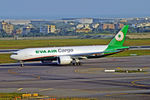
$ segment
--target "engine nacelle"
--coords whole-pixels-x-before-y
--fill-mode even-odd
[[[69,56],[59,56],[57,62],[59,65],[63,65],[70,64],[71,63],[73,59]]]

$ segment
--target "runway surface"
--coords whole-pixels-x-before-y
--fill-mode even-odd
[[[60,66],[45,64],[37,63],[27,63],[26,62],[25,67],[20,68],[19,64],[1,64],[0,67],[0,93],[13,92],[34,93],[38,93],[42,95],[52,96],[59,97],[90,97],[101,98],[101,100],[108,100],[112,99],[117,100],[134,100],[132,99],[141,100],[149,100],[150,98],[150,56],[132,56],[130,57],[122,57],[104,58],[88,60],[84,60],[82,66]],[[107,69],[122,69],[135,70],[140,68],[141,68],[146,72],[134,73],[105,73],[104,70]]]

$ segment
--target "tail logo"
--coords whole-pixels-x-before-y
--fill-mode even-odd
[[[116,40],[118,41],[122,41],[124,37],[124,36],[123,32],[120,31],[115,37]]]

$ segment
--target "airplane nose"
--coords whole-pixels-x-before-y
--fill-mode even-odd
[[[17,60],[15,55],[11,55],[10,58],[16,60]]]
[[[10,58],[16,60],[18,59],[18,54],[19,53],[15,52],[11,54]]]
[[[11,55],[10,58],[13,59],[14,59],[14,55]]]

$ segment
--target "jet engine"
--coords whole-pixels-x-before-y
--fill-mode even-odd
[[[57,64],[62,65],[71,64],[73,59],[69,56],[59,56],[57,60]]]

